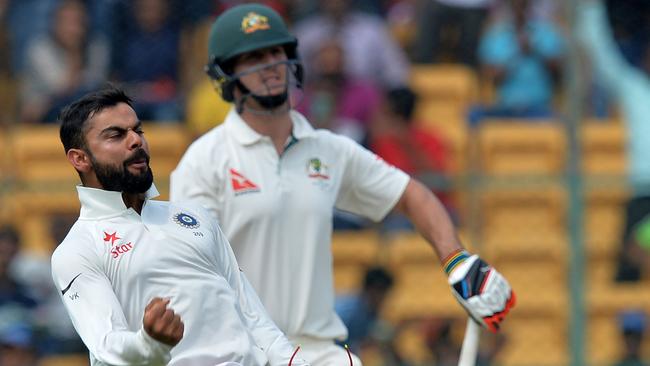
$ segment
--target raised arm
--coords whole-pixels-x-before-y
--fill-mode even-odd
[[[581,42],[585,47],[587,52],[595,67],[598,74],[602,79],[608,89],[617,94],[624,93],[628,81],[641,76],[637,70],[624,59],[619,48],[617,47],[612,34],[611,28],[608,23],[606,13],[606,9],[600,0],[582,0],[579,5],[577,14],[578,20],[577,25],[578,36]]]

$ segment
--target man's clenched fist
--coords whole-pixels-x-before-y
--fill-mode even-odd
[[[183,337],[184,331],[184,325],[179,315],[175,314],[173,310],[168,308],[169,299],[153,298],[146,307],[143,319],[143,326],[148,335],[160,342],[173,347],[180,342]]]

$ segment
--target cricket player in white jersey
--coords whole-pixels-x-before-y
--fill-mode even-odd
[[[509,284],[499,273],[476,256],[464,251],[449,218],[441,204],[425,186],[380,159],[351,140],[324,130],[314,130],[303,116],[291,109],[289,95],[293,82],[300,84],[302,80],[302,67],[297,57],[297,40],[288,31],[281,17],[268,7],[257,4],[245,4],[230,9],[217,18],[210,32],[208,74],[219,87],[222,98],[235,104],[223,124],[208,132],[192,144],[171,176],[171,198],[173,202],[191,200],[204,206],[215,215],[229,240],[239,262],[272,318],[294,344],[302,346],[301,355],[314,366],[344,365],[347,356],[342,348],[335,345],[334,339],[345,339],[347,330],[334,310],[334,299],[331,245],[333,207],[348,211],[379,221],[394,208],[406,214],[435,250],[449,276],[452,291],[472,317],[494,332],[515,301]],[[353,365],[362,364],[356,357]]]
[[[91,365],[271,366],[287,366],[293,354],[293,347],[269,317],[238,265],[228,242],[209,213],[198,207],[151,200],[157,193],[149,163],[148,147],[141,125],[128,97],[121,90],[109,87],[81,98],[62,110],[60,135],[69,161],[78,172],[83,184],[77,187],[81,206],[80,217],[52,256],[52,276],[75,327],[90,352]],[[303,360],[293,359],[293,365],[308,365]]]

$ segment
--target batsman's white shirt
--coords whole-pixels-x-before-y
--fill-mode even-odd
[[[201,204],[214,213],[232,246],[238,261],[275,323],[291,338],[304,336],[322,339],[346,338],[347,330],[334,310],[334,297],[331,246],[332,219],[334,207],[376,220],[382,219],[394,206],[401,196],[409,180],[408,176],[349,139],[324,130],[314,130],[306,119],[292,110],[293,130],[284,153],[279,156],[270,138],[257,133],[248,126],[235,111],[231,110],[223,124],[213,129],[192,144],[171,176],[171,201],[190,200]]]
[[[209,213],[199,207],[177,205],[162,201],[146,200],[140,214],[124,205],[121,193],[89,188],[79,186],[78,192],[81,203],[80,217],[52,257],[52,272],[55,285],[62,294],[63,301],[77,331],[89,350],[92,365],[234,365],[263,365],[286,366],[293,350],[287,339],[270,319],[238,266],[227,240]],[[143,330],[142,323],[145,307],[153,297],[170,298],[169,307],[182,317],[185,327],[183,340],[172,348],[154,340]],[[147,193],[148,199],[158,193],[153,185]]]

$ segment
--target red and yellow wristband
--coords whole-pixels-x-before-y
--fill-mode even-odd
[[[446,257],[443,262],[443,268],[446,274],[448,275],[460,264],[470,257],[469,253],[463,249],[457,249]]]

